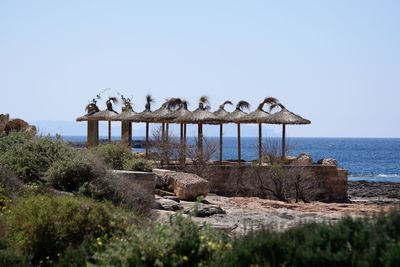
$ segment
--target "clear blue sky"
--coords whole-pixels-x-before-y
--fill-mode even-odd
[[[290,127],[290,136],[385,137],[400,137],[400,1],[339,1],[93,1],[36,1],[0,0],[0,113],[6,113],[29,120],[57,120],[72,121],[84,112],[84,106],[100,90],[107,87],[133,97],[136,110],[143,110],[145,94],[152,93],[159,106],[164,98],[179,96],[189,100],[192,109],[196,107],[197,98],[203,94],[209,95],[214,109],[225,99],[235,101],[246,98],[255,109],[260,100],[267,96],[276,96],[291,110],[311,120],[311,126]]]

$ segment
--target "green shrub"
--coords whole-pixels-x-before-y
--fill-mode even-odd
[[[118,170],[122,170],[124,162],[132,158],[133,156],[130,150],[121,144],[119,143],[112,143],[110,144],[102,144],[90,149],[89,151],[101,159],[106,163],[109,168]]]
[[[202,266],[206,266],[207,261],[211,259],[214,254],[231,249],[228,236],[219,231],[213,230],[206,226],[200,227],[189,218],[185,218],[178,213],[176,216],[171,217],[170,224],[162,224],[150,225],[139,227],[132,227],[129,232],[128,237],[124,239],[115,241],[108,246],[104,252],[98,252],[94,257],[97,266]]]
[[[69,197],[51,197],[43,195],[25,198],[21,200],[11,211],[7,217],[8,237],[10,246],[24,255],[29,255],[34,265],[41,264],[45,265],[55,261],[61,256],[67,248],[73,248],[78,246],[85,242],[92,244],[92,246],[103,246],[103,242],[115,235],[119,235],[123,234],[128,224],[128,219],[122,211],[109,204],[96,202],[85,198]]]
[[[102,162],[84,152],[78,152],[75,156],[71,157],[62,158],[54,162],[47,171],[45,175],[47,180],[50,184],[56,188],[64,191],[73,192],[78,191],[81,186],[94,180],[105,175],[107,170],[106,169]]]
[[[153,167],[152,166],[151,162],[145,159],[139,158],[135,159],[131,159],[124,162],[123,167],[124,170],[132,171],[136,171],[151,172]]]
[[[247,266],[251,265],[260,266],[373,266],[400,266],[400,242],[400,215],[397,209],[386,215],[381,215],[377,218],[367,218],[359,219],[345,218],[332,225],[316,223],[296,227],[282,233],[266,231],[256,232],[235,240],[232,251],[222,255],[210,266]]]
[[[25,144],[33,139],[32,137],[25,133],[12,131],[7,135],[0,135],[0,152],[1,154],[14,149],[16,146]]]
[[[61,140],[59,139],[54,139],[50,137],[41,137],[30,139],[26,138],[24,134],[16,133],[10,134],[12,135],[1,137],[0,140],[1,146],[8,146],[5,150],[0,152],[0,164],[6,167],[23,181],[27,183],[41,181],[44,174],[53,162],[62,158],[68,157],[73,154],[74,150]]]

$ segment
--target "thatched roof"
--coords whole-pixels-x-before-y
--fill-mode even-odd
[[[196,124],[200,123],[207,124],[219,123],[221,120],[216,116],[212,113],[208,111],[201,108],[197,108],[197,109],[190,113],[183,116],[180,116],[173,120],[173,122],[178,123],[189,123]]]
[[[136,112],[131,108],[124,108],[120,114],[113,120],[118,121],[126,121],[137,122],[137,117],[138,113]]]
[[[312,122],[288,110],[282,105],[280,105],[282,109],[278,112],[271,114],[270,119],[272,124],[309,124]]]
[[[226,123],[231,122],[228,117],[230,113],[231,112],[226,111],[225,109],[225,105],[230,104],[228,105],[232,105],[232,102],[230,101],[226,101],[221,105],[220,105],[218,110],[212,113],[219,119],[223,122]]]
[[[239,101],[237,105],[235,110],[228,115],[227,117],[229,120],[230,121],[236,123],[246,123],[245,119],[248,114],[241,109],[244,108],[248,108],[249,106],[248,102],[244,101]]]
[[[271,121],[271,114],[259,108],[254,111],[239,119],[242,120],[239,122],[244,123],[270,123]]]
[[[161,118],[167,122],[172,122],[177,118],[191,116],[192,112],[189,111],[187,107],[188,104],[187,101],[182,101],[179,108],[177,110],[173,111],[170,112]]]
[[[108,121],[117,120],[119,115],[118,114],[116,111],[107,109],[102,111],[101,111],[90,114],[91,115],[87,114],[85,115],[77,118],[76,121]]]

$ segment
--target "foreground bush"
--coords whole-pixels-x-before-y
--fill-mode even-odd
[[[297,227],[282,233],[266,231],[253,233],[245,237],[236,239],[232,251],[220,257],[218,261],[214,262],[213,266],[311,266],[400,266],[400,215],[397,209],[387,215],[372,219],[356,219],[346,218],[333,225],[319,224],[315,223]]]
[[[133,171],[151,172],[153,168],[151,162],[145,159],[139,158],[133,158],[135,159],[131,159],[124,162],[123,167],[124,170]]]
[[[165,225],[159,224],[151,226],[134,227],[130,229],[129,236],[125,239],[119,240],[110,244],[104,252],[97,253],[94,257],[97,266],[202,266],[206,266],[206,264],[216,253],[220,253],[231,249],[231,245],[227,236],[219,231],[213,230],[206,226],[200,227],[189,218],[185,218],[179,214],[171,218],[170,224]]]
[[[101,159],[106,163],[109,168],[118,170],[122,170],[124,162],[133,158],[133,156],[130,150],[121,144],[119,143],[113,143],[109,144],[102,144],[90,149],[90,153],[91,153]]]
[[[41,181],[44,174],[53,162],[63,158],[70,157],[74,152],[71,147],[70,147],[60,139],[54,139],[50,137],[44,137],[30,138],[22,133],[11,133],[10,135],[1,137],[0,140],[0,148],[4,149],[0,151],[0,164],[7,168],[23,181],[26,183]]]
[[[78,247],[84,243],[93,246],[103,246],[103,242],[113,236],[123,234],[128,224],[127,217],[122,216],[122,212],[110,204],[99,203],[85,198],[69,197],[51,197],[42,195],[23,199],[14,207],[6,218],[8,229],[8,236],[9,247],[11,251],[17,251],[23,255],[29,256],[31,261],[34,265],[41,264],[48,264],[57,261],[57,259],[64,255],[64,251],[68,248]]]

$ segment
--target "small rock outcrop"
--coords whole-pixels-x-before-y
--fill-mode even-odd
[[[195,174],[169,171],[156,169],[152,171],[156,174],[155,184],[157,188],[172,192],[181,200],[196,200],[200,196],[204,197],[208,194],[209,190],[208,185],[208,181]]]
[[[0,134],[4,131],[6,127],[8,122],[9,122],[9,114],[0,114]]]
[[[322,165],[329,166],[337,166],[337,160],[332,158],[326,158],[318,160],[318,162],[317,163]]]
[[[313,162],[312,159],[311,155],[310,155],[306,153],[301,153],[296,159],[292,161],[291,165],[303,166],[304,165],[312,165]]]
[[[225,212],[221,207],[217,206],[214,206],[209,205],[201,207],[194,211],[194,216],[199,217],[209,217],[218,214],[226,214],[226,210]],[[187,212],[188,213],[191,211]]]
[[[0,134],[4,132],[8,134],[12,131],[24,132],[32,136],[34,136],[37,134],[37,130],[35,126],[31,125],[24,120],[16,118],[17,119],[9,119],[9,115],[7,114],[0,114]]]
[[[159,207],[158,209],[166,210],[171,211],[175,211],[183,209],[182,205],[178,202],[171,199],[161,198],[159,199],[157,199],[156,202],[159,203]]]

